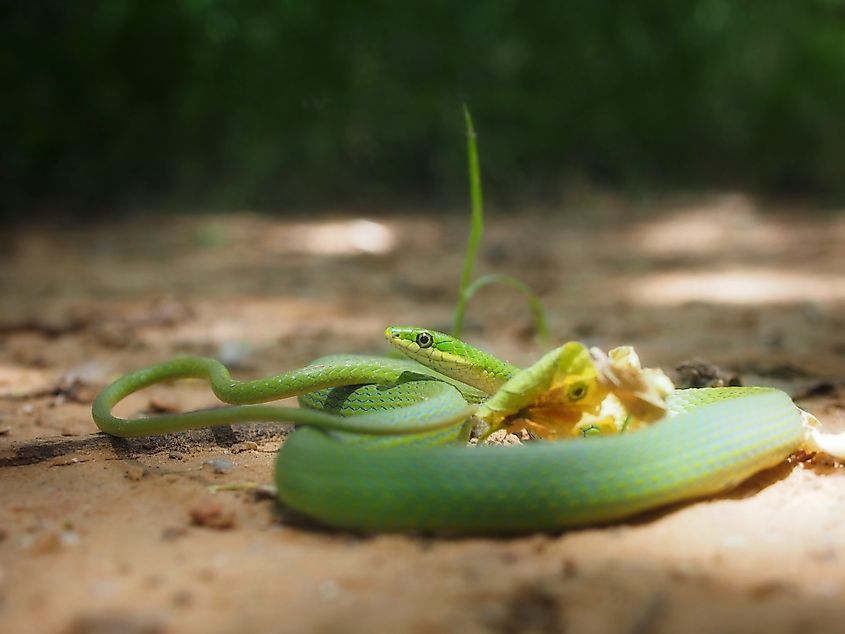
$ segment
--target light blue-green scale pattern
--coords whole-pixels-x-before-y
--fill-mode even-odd
[[[673,400],[680,411],[693,401],[697,406],[636,433],[578,441],[540,442],[521,447],[396,447],[388,451],[342,445],[317,430],[305,429],[291,437],[282,449],[277,466],[277,483],[281,499],[312,517],[333,525],[366,530],[441,530],[453,532],[490,532],[491,525],[502,533],[530,530],[549,530],[616,519],[646,509],[723,490],[765,466],[776,465],[799,446],[803,431],[800,414],[785,394],[772,390],[757,390],[752,393],[724,388],[678,391]]]

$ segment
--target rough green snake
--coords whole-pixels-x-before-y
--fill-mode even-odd
[[[845,455],[841,437],[820,433],[784,392],[766,388],[713,388],[676,390],[669,396],[667,417],[642,431],[570,441],[537,441],[514,447],[486,445],[466,446],[473,414],[495,402],[507,403],[542,381],[540,362],[525,371],[439,332],[413,328],[387,328],[386,338],[410,360],[348,355],[323,358],[301,369],[245,383],[233,380],[224,366],[211,358],[187,357],[152,365],[118,379],[100,393],[93,404],[93,418],[102,431],[119,437],[142,436],[250,421],[292,422],[298,425],[279,451],[276,467],[277,492],[283,504],[322,523],[341,528],[371,531],[440,531],[452,533],[505,533],[545,531],[612,521],[661,506],[726,490],[758,471],[778,464],[800,449]],[[131,393],[158,382],[184,377],[208,378],[215,394],[231,407],[126,420],[111,415],[114,405]],[[261,404],[293,395],[300,396],[300,409]]]

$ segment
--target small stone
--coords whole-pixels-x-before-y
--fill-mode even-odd
[[[752,598],[759,599],[766,599],[779,594],[784,595],[792,593],[795,589],[790,583],[780,580],[773,579],[760,582],[749,589],[749,593]]]
[[[204,465],[209,465],[213,470],[214,474],[224,474],[229,472],[233,469],[234,465],[231,461],[224,458],[215,458],[204,462]]]
[[[260,484],[253,489],[254,495],[256,500],[274,500],[278,497],[278,492],[274,484]]]
[[[172,598],[172,602],[174,606],[181,607],[187,607],[193,603],[193,595],[187,590],[183,589],[175,592]]]
[[[230,448],[231,454],[237,454],[246,451],[257,451],[259,447],[258,444],[252,441],[247,441],[243,442],[237,443]]]
[[[7,426],[4,426],[0,427],[0,436],[6,435],[10,434],[11,430],[11,427]]]
[[[76,531],[70,530],[62,530],[59,535],[59,539],[61,546],[65,547],[72,546],[76,546],[80,540],[79,535]]]
[[[65,457],[61,457],[51,462],[50,466],[56,467],[69,466],[78,464],[89,461],[91,458]]]
[[[493,444],[499,444],[503,443],[507,435],[507,431],[503,429],[500,429],[490,434],[486,440],[486,442]]]
[[[676,387],[681,388],[740,386],[741,382],[740,377],[734,373],[725,370],[716,365],[712,364],[700,359],[692,359],[680,363],[668,373]]]
[[[186,535],[189,531],[183,526],[172,526],[170,527],[165,527],[161,534],[161,539],[164,541],[174,541]]]
[[[36,554],[50,554],[59,551],[62,545],[59,532],[52,530],[45,530],[33,535],[27,546],[28,550]]]
[[[183,453],[176,451],[172,451],[168,453],[168,458],[176,460],[183,460],[185,456]]]
[[[578,572],[578,567],[575,561],[567,558],[563,562],[561,568],[561,573],[564,578],[571,578],[576,576]]]
[[[235,513],[229,509],[225,509],[218,501],[206,501],[191,508],[189,512],[192,524],[218,530],[226,530],[234,528],[236,524],[236,520]]]
[[[520,436],[513,433],[510,433],[503,429],[501,429],[494,432],[487,438],[485,442],[490,444],[513,445],[523,444]],[[527,440],[529,437],[526,431],[525,436]]]
[[[147,468],[141,465],[132,464],[127,466],[125,474],[126,478],[131,481],[138,481],[145,477],[149,472]]]

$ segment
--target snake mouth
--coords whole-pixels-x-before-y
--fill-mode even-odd
[[[385,331],[384,335],[390,345],[405,353],[412,353],[417,351],[413,348],[414,342],[403,338],[402,333],[402,329],[395,327],[388,327]]]
[[[399,329],[395,327],[387,327],[384,333],[385,338],[392,344],[396,342],[400,338]]]

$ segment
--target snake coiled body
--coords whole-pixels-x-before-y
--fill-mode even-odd
[[[219,362],[192,356],[147,367],[119,379],[96,397],[92,417],[103,431],[117,436],[139,436],[248,421],[284,421],[303,425],[288,437],[278,455],[275,477],[279,498],[287,506],[330,526],[367,531],[443,531],[453,533],[504,533],[546,531],[615,520],[678,501],[717,493],[733,486],[759,470],[776,465],[802,446],[805,430],[801,413],[784,392],[765,388],[711,388],[675,391],[669,398],[669,416],[645,430],[614,436],[559,442],[538,441],[518,447],[466,446],[468,419],[479,401],[519,370],[452,339],[436,356],[411,344],[412,355],[428,354],[427,367],[409,359],[347,356],[326,358],[304,368],[258,381],[236,382]],[[129,394],[158,381],[187,377],[208,378],[217,396],[232,407],[128,420],[111,415],[112,406]],[[256,404],[300,394],[303,409]],[[460,360],[464,357],[481,370],[472,374]]]
[[[749,388],[707,388],[677,391],[669,404],[678,414],[637,433],[577,441],[537,442],[520,446],[436,447],[400,446],[387,451],[345,446],[319,430],[305,429],[294,433],[280,450],[276,468],[278,495],[287,505],[332,526],[379,531],[431,530],[475,533],[550,530],[609,521],[685,499],[716,493],[734,486],[753,473],[782,462],[801,445],[803,430],[800,414],[784,392]]]

